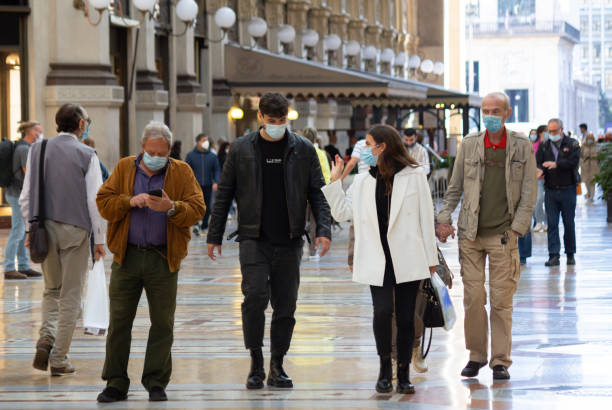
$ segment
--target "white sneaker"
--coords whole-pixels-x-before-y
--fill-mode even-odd
[[[539,232],[543,231],[543,224],[541,223],[537,223],[533,229],[534,232]]]
[[[318,261],[320,260],[320,256],[317,252],[317,254],[313,255],[312,254],[309,258],[310,261]]]
[[[428,365],[426,359],[423,359],[421,355],[421,347],[419,346],[414,348],[413,347],[412,362],[415,370],[419,373],[424,373],[428,371]]]

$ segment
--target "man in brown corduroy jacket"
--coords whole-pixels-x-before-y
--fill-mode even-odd
[[[167,401],[165,390],[170,378],[172,368],[171,351],[177,290],[177,276],[182,259],[187,255],[187,248],[190,237],[189,228],[203,218],[205,210],[203,195],[190,167],[186,163],[168,158],[172,141],[172,134],[165,124],[152,122],[144,128],[142,140],[142,153],[138,156],[125,158],[120,161],[110,177],[98,192],[97,203],[100,213],[108,222],[107,244],[114,256],[109,289],[110,305],[110,324],[106,347],[106,356],[102,377],[108,385],[98,397],[99,403],[126,400],[130,382],[127,372],[131,338],[131,329],[143,288],[147,296],[151,323],[142,379],[151,401]]]

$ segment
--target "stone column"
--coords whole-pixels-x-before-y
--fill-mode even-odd
[[[176,122],[173,126],[174,139],[183,141],[183,147],[188,150],[193,146],[195,136],[203,131],[203,111],[206,105],[206,94],[202,91],[202,87],[195,74],[194,35],[194,31],[191,26],[182,37],[175,37],[176,71],[176,91],[177,95],[176,100]],[[185,24],[175,17],[174,22],[174,26],[175,30],[179,30]]]
[[[213,82],[213,96],[211,104],[211,122],[209,126],[208,134],[216,139],[223,137],[229,141],[233,141],[235,138],[235,125],[233,121],[229,116],[229,111],[233,104],[234,99],[230,89],[225,80],[221,79],[215,79]]]
[[[218,127],[223,126],[224,132],[228,133],[229,122],[227,116],[220,120],[213,111],[216,90],[213,84],[216,80],[225,83],[225,40],[220,42],[208,41],[208,48],[201,51],[201,59],[203,70],[201,81],[203,91],[206,95],[206,106],[203,111],[203,117],[202,132],[206,133],[210,135],[214,135],[213,131]],[[226,0],[206,0],[207,38],[217,40],[223,38],[223,32],[214,22],[214,13],[218,8],[228,5]]]
[[[154,121],[164,122],[164,112],[168,105],[168,92],[165,88],[163,83],[158,77],[158,73],[155,64],[155,22],[147,17],[141,22],[138,44],[136,67],[136,81],[134,94],[135,104],[135,124],[131,133],[129,147],[132,154],[138,152],[140,148],[140,136],[144,128],[149,122]],[[139,16],[138,11],[132,6],[132,16]]]
[[[329,18],[331,14],[331,10],[323,0],[314,0],[313,6],[310,10],[311,22],[310,26],[319,33],[319,43],[315,46],[314,59],[320,62],[327,62],[327,57],[323,42],[324,36],[329,33]]]
[[[315,125],[318,130],[334,130],[336,127],[337,105],[336,101],[330,98],[329,100],[318,101],[317,106],[317,116],[315,121]]]
[[[379,7],[380,0],[372,0],[370,1],[365,1],[364,6],[365,16],[367,20],[367,26],[365,31],[366,45],[369,46],[371,45],[375,47],[379,50],[381,49],[381,41],[382,27],[379,21],[380,12]],[[380,55],[377,55],[375,59],[370,60],[366,62],[365,67],[367,71],[378,72]]]
[[[282,24],[284,23],[284,8],[286,0],[269,0],[265,2],[265,19],[268,25],[267,40],[267,49],[275,53],[282,53],[282,45],[278,37],[278,33]]]
[[[384,28],[382,32],[382,44],[381,49],[392,48],[395,52],[395,41],[397,37],[396,31],[392,29],[388,29]],[[393,74],[393,63],[389,63],[381,62],[381,72],[387,74]]]
[[[298,119],[292,122],[292,130],[302,130],[307,127],[316,127],[315,121],[317,116],[318,108],[318,104],[314,98],[307,98],[309,99],[296,100],[293,104],[293,108],[299,113]]]
[[[293,55],[297,57],[304,58],[307,56],[306,50],[303,43],[303,33],[308,27],[308,11],[310,4],[310,0],[288,0],[287,7],[287,22],[294,27],[296,32],[296,37],[293,46]]]
[[[329,19],[330,33],[338,35],[342,41],[342,44],[339,49],[334,52],[332,60],[329,64],[339,67],[344,67],[346,66],[344,50],[344,46],[348,40],[348,25],[350,20],[350,16],[346,11],[343,0],[330,0],[331,8],[331,15]]]
[[[238,0],[238,10],[235,10],[237,14],[238,34],[238,38],[239,44],[246,47],[250,47],[254,46],[255,42],[253,38],[249,35],[248,30],[248,25],[252,18],[257,16],[257,7],[256,0]]]
[[[45,118],[39,120],[44,124],[48,136],[55,135],[55,115],[59,107],[66,103],[78,103],[84,107],[93,121],[91,135],[96,141],[96,148],[101,161],[110,168],[114,167],[120,157],[120,109],[124,101],[124,88],[117,85],[117,80],[111,69],[109,54],[109,20],[106,12],[98,26],[91,25],[81,11],[72,7],[72,1],[68,6],[64,0],[48,0],[48,10],[47,21],[54,22],[48,26],[44,43],[36,46],[48,48],[50,69],[46,77],[45,97]],[[97,17],[97,12],[92,10],[93,18]]]

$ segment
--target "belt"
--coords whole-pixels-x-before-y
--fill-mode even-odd
[[[140,251],[164,251],[168,248],[167,247],[166,245],[157,246],[149,245],[140,245],[128,244],[128,247]]]

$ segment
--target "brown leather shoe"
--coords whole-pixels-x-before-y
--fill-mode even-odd
[[[45,338],[38,339],[36,346],[36,352],[33,363],[34,368],[42,371],[46,371],[48,367],[48,362],[50,351],[52,350],[53,344],[51,341]]]
[[[6,273],[5,271],[4,278],[6,280],[18,280],[27,279],[28,277],[24,274],[17,271],[7,271]]]
[[[27,269],[29,270],[22,270],[18,272],[25,275],[29,278],[35,278],[42,277],[42,273],[31,269]]]
[[[69,364],[64,367],[58,367],[60,368],[55,367],[51,367],[51,376],[61,376],[75,373],[76,369]]]

